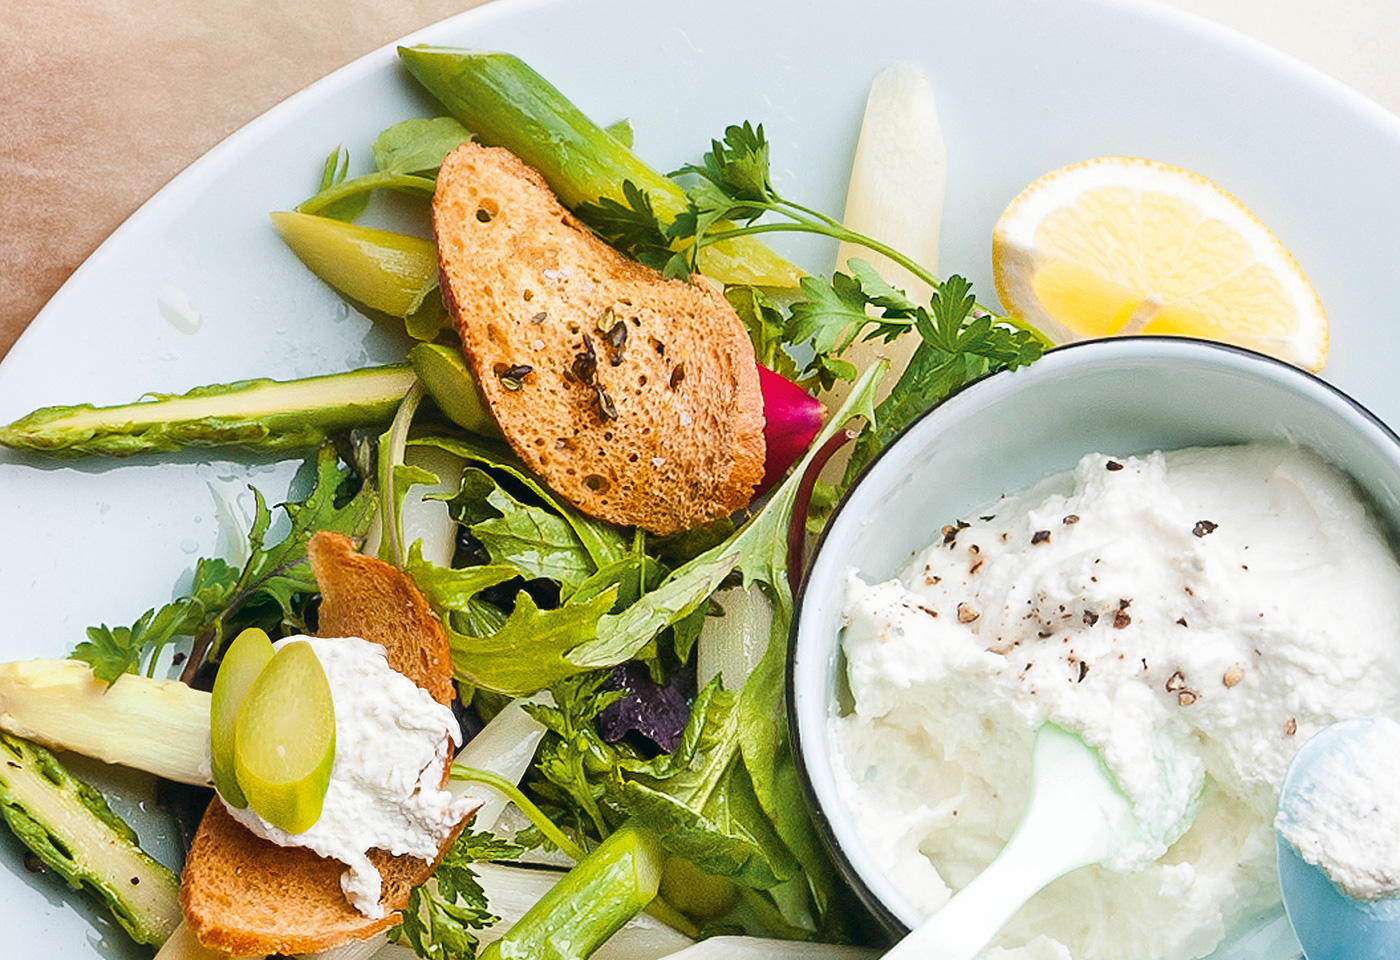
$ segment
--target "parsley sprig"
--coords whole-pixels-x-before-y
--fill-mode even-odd
[[[1014,369],[1036,360],[1044,350],[1044,343],[1021,330],[1010,329],[997,318],[978,311],[967,280],[954,274],[933,292],[928,309],[915,305],[880,280],[867,265],[854,261],[868,297],[873,295],[884,308],[884,324],[910,322],[922,338],[890,394],[875,409],[875,419],[859,437],[847,465],[844,484],[848,484],[887,443],[925,411],[974,379],[1002,369]]]
[[[483,832],[469,830],[464,831],[447,851],[427,883],[415,887],[402,914],[402,922],[390,935],[394,941],[408,944],[424,960],[459,960],[476,956],[479,940],[475,932],[491,926],[500,919],[489,910],[485,892],[470,863],[518,858],[525,848]]]
[[[1018,319],[993,314],[968,297],[968,284],[959,277],[947,295],[940,294],[944,284],[916,262],[890,246],[849,229],[832,217],[783,197],[772,185],[768,144],[762,127],[746,123],[727,127],[723,140],[713,140],[701,163],[685,165],[671,175],[687,181],[687,207],[668,223],[658,216],[647,194],[629,180],[623,187],[623,202],[608,198],[580,206],[578,215],[607,241],[672,278],[684,278],[698,272],[701,252],[711,245],[740,237],[779,232],[810,233],[857,245],[889,258],[936,292],[930,305],[919,305],[885,281],[862,259],[848,261],[849,273],[836,272],[831,280],[810,275],[801,280],[801,299],[794,303],[787,319],[769,301],[752,296],[736,306],[763,343],[780,342],[810,347],[811,358],[801,371],[790,365],[806,385],[828,390],[837,380],[854,380],[858,371],[840,356],[856,340],[880,339],[888,342],[914,328],[940,357],[935,366],[947,367],[949,357],[974,356],[1013,366],[1035,359],[1049,342],[1038,331]],[[782,374],[783,358],[770,355]]]

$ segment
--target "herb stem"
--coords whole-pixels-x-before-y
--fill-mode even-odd
[[[436,179],[388,171],[379,171],[343,181],[324,189],[296,207],[296,212],[306,214],[316,214],[340,200],[364,192],[377,189],[397,189],[431,196],[435,189]]]
[[[722,240],[762,233],[793,232],[818,234],[837,240],[856,244],[883,255],[908,271],[919,280],[935,290],[941,288],[942,283],[924,268],[894,248],[834,223],[830,224],[818,223],[803,219],[793,218],[788,222],[754,224],[704,236],[697,242],[701,248]]]
[[[814,219],[836,229],[846,229],[839,221],[820,211],[805,206],[778,196],[775,200],[775,207],[782,207],[797,211],[809,218]]]
[[[788,218],[786,222],[758,223],[704,235],[696,240],[696,251],[719,241],[766,233],[790,232],[815,234],[861,246],[885,257],[906,270],[918,280],[934,290],[941,290],[943,283],[923,267],[895,248],[867,236],[848,229],[834,219],[819,212],[779,197],[768,205],[770,210]],[[1002,317],[974,302],[972,316],[989,315],[1013,328],[1030,334],[1046,347],[1055,345],[1043,333],[1033,326],[1016,317]]]
[[[179,681],[191,687],[199,671],[206,658],[219,627],[217,622],[203,627],[194,638],[190,653],[179,677]]]
[[[395,468],[404,462],[409,430],[425,391],[421,381],[415,380],[405,395],[389,429],[380,439],[377,470],[381,497],[380,516],[383,534],[380,552],[382,557],[386,554],[395,567],[402,568],[404,564],[403,546],[401,539],[399,509],[402,500],[396,495]]]
[[[451,769],[451,779],[482,783],[499,791],[520,809],[537,829],[552,843],[568,856],[576,861],[582,860],[586,855],[586,851],[572,840],[541,811],[513,782],[491,771],[454,764]]]

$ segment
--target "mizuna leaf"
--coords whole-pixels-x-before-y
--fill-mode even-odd
[[[473,637],[449,629],[454,667],[458,678],[481,687],[511,696],[527,695],[587,669],[567,659],[569,653],[596,636],[599,621],[613,606],[616,596],[615,586],[586,601],[566,604],[552,610],[540,610],[527,592],[517,593],[515,609],[501,628],[490,636]]]

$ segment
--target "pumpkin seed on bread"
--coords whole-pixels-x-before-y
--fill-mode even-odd
[[[506,150],[465,143],[448,156],[439,173],[433,209],[443,295],[463,344],[463,353],[504,436],[526,464],[556,492],[593,517],[666,535],[727,515],[747,505],[764,471],[763,407],[754,353],[744,325],[717,289],[702,278],[672,280],[623,256],[588,230],[551,193],[542,176]]]
[[[436,865],[411,856],[394,856],[380,849],[368,853],[382,877],[385,918],[369,919],[349,904],[340,884],[345,865],[302,848],[279,846],[254,835],[229,815],[217,798],[210,804],[186,860],[180,895],[186,923],[204,946],[238,956],[309,953],[369,937],[396,924],[413,888],[426,880]],[[357,636],[385,647],[390,665],[447,705],[453,696],[450,646],[440,620],[409,578],[387,563],[356,553],[350,539],[322,531],[308,541],[308,556],[322,594],[320,636]],[[441,848],[443,852],[455,840],[459,827]]]

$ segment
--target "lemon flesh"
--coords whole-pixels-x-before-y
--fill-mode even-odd
[[[997,290],[1005,308],[1061,341],[1128,334],[1173,334],[1229,342],[1267,353],[1311,370],[1321,369],[1327,354],[1327,319],[1315,292],[1291,255],[1264,225],[1236,199],[1203,176],[1166,164],[1133,158],[1104,157],[1052,171],[1028,186],[1006,209],[993,232],[993,256]]]
[[[216,790],[230,806],[240,809],[247,807],[247,800],[237,782],[234,759],[235,732],[240,708],[257,678],[274,656],[273,645],[267,634],[259,628],[248,628],[240,633],[228,647],[222,658],[212,691],[210,740],[212,773]]]
[[[293,834],[308,830],[320,817],[335,755],[335,718],[331,689],[324,670],[312,647],[302,640],[284,644],[258,676],[239,710],[235,738],[235,765],[237,780],[251,808],[270,824]]]

